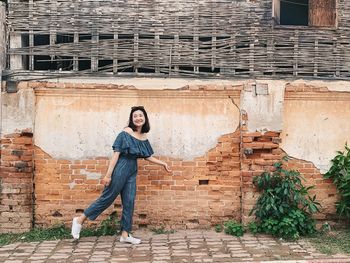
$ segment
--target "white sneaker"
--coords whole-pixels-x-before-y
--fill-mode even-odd
[[[81,232],[82,225],[78,223],[77,218],[78,220],[78,217],[74,217],[72,222],[71,235],[72,235],[74,239],[79,239],[80,235],[80,230]]]
[[[122,235],[120,238],[120,242],[123,243],[130,243],[134,245],[140,244],[141,243],[141,239],[136,238],[132,237],[129,233],[128,237],[124,238]]]

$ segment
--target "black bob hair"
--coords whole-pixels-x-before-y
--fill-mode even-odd
[[[143,106],[135,106],[131,108],[131,111],[129,116],[129,120],[128,127],[129,127],[134,131],[138,130],[137,129],[133,122],[133,114],[134,112],[139,110],[142,111],[145,117],[145,122],[141,129],[141,133],[148,133],[150,130],[150,126],[149,121],[146,110],[145,110]]]

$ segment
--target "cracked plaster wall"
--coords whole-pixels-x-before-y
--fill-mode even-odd
[[[248,115],[248,131],[252,132],[257,131],[282,131],[283,113],[284,87],[286,83],[285,81],[257,81],[255,82],[246,83],[243,91],[241,96],[241,109],[245,111]]]
[[[1,102],[2,111],[1,134],[8,134],[26,129],[33,130],[35,110],[35,144],[55,157],[72,159],[102,155],[108,156],[116,133],[126,125],[130,106],[144,104],[150,113],[152,128],[149,137],[155,148],[157,154],[190,159],[201,155],[215,145],[217,139],[220,135],[235,131],[239,124],[239,111],[230,99],[198,99],[137,97],[129,98],[103,98],[87,96],[40,96],[36,105],[33,89],[21,89],[15,94],[2,93]],[[345,142],[349,140],[350,129],[348,123],[350,107],[349,100],[336,101],[328,100],[306,102],[284,101],[284,91],[288,81],[268,80],[201,80],[140,78],[104,79],[85,78],[83,83],[118,84],[146,90],[175,90],[187,86],[214,85],[242,85],[246,88],[241,92],[241,98],[233,101],[248,114],[248,131],[282,131],[282,148],[291,156],[313,162],[323,172],[329,167],[329,161],[334,155],[336,150],[341,150]],[[293,85],[304,84],[329,88],[329,93],[350,90],[348,81],[313,81],[297,80],[289,83]],[[250,84],[267,84],[269,94],[257,94]],[[60,83],[64,82],[81,83],[82,79],[55,80],[51,83]]]
[[[315,94],[316,98],[304,97],[297,99],[290,100],[286,98],[284,109],[284,114],[283,131],[281,135],[282,140],[281,147],[290,155],[296,158],[312,162],[322,173],[327,172],[331,165],[330,161],[335,155],[338,150],[342,151],[346,142],[350,143],[350,92],[346,94],[338,94],[335,92],[325,92],[322,96]]]
[[[56,159],[67,159],[74,160],[90,158],[96,156],[109,156],[111,152],[111,146],[118,132],[126,127],[131,105],[143,105],[148,110],[151,126],[151,130],[148,137],[152,144],[156,155],[189,160],[203,155],[217,144],[218,139],[221,135],[234,132],[239,125],[239,111],[228,96],[223,96],[213,91],[206,93],[176,92],[164,96],[160,91],[155,96],[153,90],[140,96],[134,90],[122,91],[108,91],[104,96],[96,95],[94,89],[84,93],[47,94],[43,93],[37,96],[34,139],[35,137],[35,145]]]
[[[33,89],[21,89],[16,93],[12,93],[2,92],[1,97],[1,135],[4,135],[22,131],[22,130],[33,131],[34,123],[35,101],[35,97]]]
[[[323,173],[329,169],[330,165],[330,161],[335,155],[336,151],[344,149],[345,142],[350,142],[350,94],[350,83],[347,81],[312,81],[298,80],[290,82],[282,81],[277,81],[262,80],[253,82],[247,82],[241,96],[241,110],[247,113],[248,117],[248,132],[261,131],[282,131],[281,135],[282,139],[281,148],[289,155],[293,157],[311,162]],[[304,86],[327,89],[329,92],[319,92],[299,93],[305,95],[296,95],[295,99],[290,99],[285,96],[285,88],[287,85]],[[267,91],[263,88],[267,85]]]

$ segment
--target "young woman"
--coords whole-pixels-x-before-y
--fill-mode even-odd
[[[74,239],[79,239],[80,232],[83,224],[86,219],[94,220],[107,208],[113,203],[118,195],[121,194],[122,206],[123,208],[121,220],[121,227],[122,233],[119,242],[135,244],[140,244],[141,240],[133,237],[129,234],[132,228],[132,220],[136,190],[137,158],[143,158],[153,163],[163,166],[167,172],[171,171],[168,164],[153,157],[152,158],[153,150],[146,136],[150,129],[150,126],[147,114],[143,106],[137,106],[131,108],[128,127],[118,134],[112,147],[114,151],[106,174],[103,180],[105,187],[100,197],[86,209],[81,216],[73,218],[71,233]]]

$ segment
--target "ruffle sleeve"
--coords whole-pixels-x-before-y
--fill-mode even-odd
[[[127,153],[128,151],[129,146],[126,138],[124,132],[120,132],[116,138],[112,146],[114,152]]]
[[[141,142],[142,144],[140,148],[140,152],[141,158],[147,158],[153,155],[154,153],[151,145],[148,140],[146,141]]]

